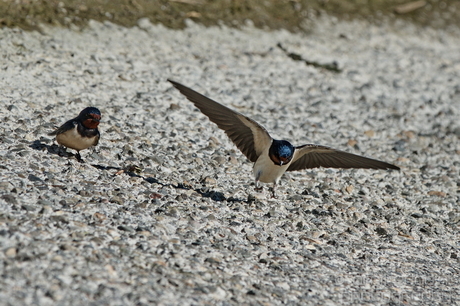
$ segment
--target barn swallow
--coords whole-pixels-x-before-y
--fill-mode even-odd
[[[79,152],[92,146],[97,146],[100,136],[98,128],[101,117],[101,113],[96,107],[88,107],[83,110],[80,113],[77,117],[68,121],[54,131],[47,135],[53,136],[56,135],[56,141],[61,145],[73,149],[77,151],[76,157],[81,163],[82,160]]]
[[[277,183],[284,172],[320,167],[331,168],[356,168],[379,169],[390,169],[399,170],[399,167],[385,162],[337,150],[326,146],[311,144],[296,146],[285,140],[277,140],[272,138],[265,128],[250,118],[238,112],[234,111],[219,103],[179,83],[168,79],[168,81],[199,109],[205,115],[221,129],[222,129],[238,148],[250,161],[255,163],[253,168],[256,190],[260,190],[259,182],[268,183],[273,183],[272,194],[274,198]]]

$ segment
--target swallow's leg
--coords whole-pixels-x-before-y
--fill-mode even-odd
[[[78,162],[79,161],[80,163],[84,163],[84,161],[81,156],[79,152],[78,151],[75,155],[75,156]]]
[[[261,185],[260,187],[259,180],[256,179],[255,182],[255,191],[262,191],[263,189],[263,188]]]
[[[255,191],[262,191],[263,189],[262,185],[261,187],[259,181],[261,174],[261,173],[259,170],[257,174],[256,173],[255,182]]]
[[[272,198],[276,198],[275,199],[277,198],[276,193],[276,185],[277,187],[276,183],[277,182],[273,183],[272,192]]]

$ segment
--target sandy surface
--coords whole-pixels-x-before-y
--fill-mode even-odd
[[[460,305],[459,231],[460,107],[460,33],[418,28],[404,23],[380,27],[361,22],[340,22],[324,17],[310,35],[262,31],[254,29],[205,28],[191,23],[184,31],[173,31],[141,19],[139,26],[131,29],[93,22],[87,30],[44,28],[44,34],[10,29],[0,30],[1,121],[0,126],[0,305],[154,305],[382,305]],[[262,194],[254,191],[251,165],[222,132],[166,82],[167,77],[179,81],[259,121],[276,137],[290,140],[293,144],[317,143],[395,163],[403,169],[400,173],[386,171],[317,169],[284,175],[278,190],[280,199],[271,199],[267,187]],[[102,111],[101,140],[96,150],[83,151],[84,165],[59,149],[47,133],[79,113],[85,106],[96,106]],[[342,72],[336,73],[292,60],[276,44],[306,59],[322,63],[337,63]],[[134,165],[144,170],[137,174]]]

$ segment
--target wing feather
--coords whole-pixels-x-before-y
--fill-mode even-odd
[[[78,123],[76,120],[76,118],[73,119],[68,121],[54,131],[47,134],[50,136],[52,136],[60,134],[72,129],[76,127]]]
[[[221,129],[224,130],[227,135],[243,154],[254,163],[266,147],[270,145],[272,139],[266,129],[255,121],[193,90],[177,82],[168,79],[168,81],[199,109],[205,115]]]
[[[293,160],[287,170],[288,171],[293,171],[311,168],[323,167],[328,168],[355,168],[378,169],[390,169],[399,170],[400,168],[394,165],[381,161],[349,153],[324,146],[309,144],[296,147]]]

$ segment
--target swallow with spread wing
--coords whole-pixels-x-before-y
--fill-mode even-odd
[[[268,183],[273,183],[273,197],[275,197],[275,188],[280,178],[284,172],[320,167],[331,168],[355,168],[400,170],[400,167],[381,161],[337,150],[326,146],[311,144],[296,146],[285,140],[277,140],[272,138],[265,128],[253,120],[175,81],[167,80],[177,89],[205,115],[221,129],[225,132],[243,154],[251,161],[255,163],[253,169],[255,180],[256,189],[260,189],[259,182]]]

